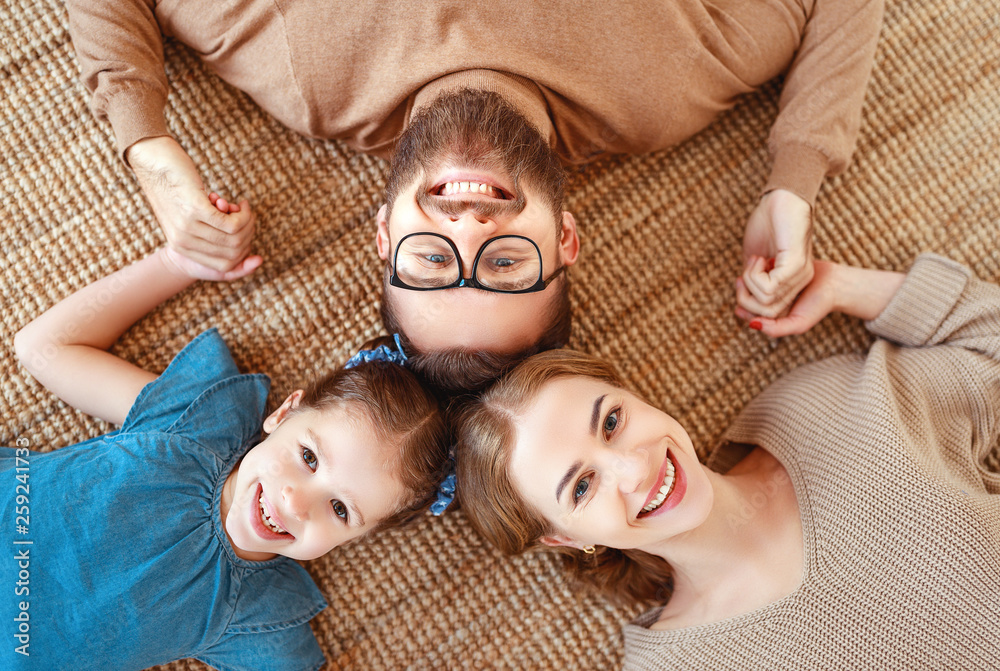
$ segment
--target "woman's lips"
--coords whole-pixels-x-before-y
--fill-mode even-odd
[[[663,480],[668,477],[668,472],[671,466],[673,469],[673,481],[669,485],[670,489],[661,504],[651,511],[641,511],[637,517],[650,517],[662,514],[678,505],[686,494],[686,475],[679,465],[671,450],[668,448],[666,457],[660,471],[658,483],[654,487],[646,501],[644,508],[652,503],[656,498],[660,489],[664,484]]]
[[[670,464],[670,452],[668,447],[665,453],[664,458],[653,485],[643,505],[644,510],[654,499],[657,495],[663,483],[668,468]]]

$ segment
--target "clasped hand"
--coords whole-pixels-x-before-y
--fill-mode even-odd
[[[737,304],[746,311],[758,316],[776,318],[786,313],[798,294],[809,284],[813,277],[811,234],[812,230],[811,208],[807,201],[788,191],[779,189],[765,194],[749,217],[744,238],[744,268],[741,284],[737,286]]]
[[[171,136],[142,139],[127,150],[126,158],[134,171],[167,239],[169,247],[179,254],[205,269],[204,274],[219,273],[214,279],[231,278],[253,270],[245,268],[255,229],[255,216],[246,199],[235,205],[214,194],[208,194],[193,161],[179,144]]]

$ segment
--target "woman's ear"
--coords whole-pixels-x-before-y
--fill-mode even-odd
[[[561,534],[553,534],[555,535],[543,536],[540,538],[540,542],[550,547],[571,547],[582,551],[586,545]]]
[[[269,434],[275,430],[286,417],[290,411],[298,406],[304,394],[304,390],[298,389],[288,396],[280,406],[263,421],[263,431]]]

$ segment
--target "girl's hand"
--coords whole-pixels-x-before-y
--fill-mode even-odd
[[[172,248],[167,246],[160,249],[160,254],[169,271],[193,279],[213,281],[231,281],[247,276],[259,267],[262,262],[262,257],[258,255],[252,255],[245,258],[233,268],[227,271],[220,271],[201,264],[177,252]]]
[[[251,255],[246,257],[234,267],[224,272],[204,265],[179,253],[171,247],[167,246],[161,251],[164,261],[170,270],[194,279],[214,281],[229,281],[241,278],[249,274],[262,264],[262,258],[258,255]],[[230,203],[213,191],[209,196],[210,203],[223,214],[234,214],[249,206],[246,199],[239,204]]]

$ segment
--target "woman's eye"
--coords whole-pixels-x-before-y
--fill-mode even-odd
[[[573,502],[576,503],[587,493],[590,487],[590,475],[579,480],[576,485],[573,492]]]
[[[619,409],[615,409],[606,417],[603,425],[603,429],[606,434],[612,434],[618,424]]]
[[[343,520],[347,522],[348,516],[348,509],[340,500],[335,500],[330,503],[332,503],[333,510],[335,514]]]
[[[302,460],[311,470],[315,471],[318,464],[318,460],[314,452],[310,449],[306,447],[302,447]]]

